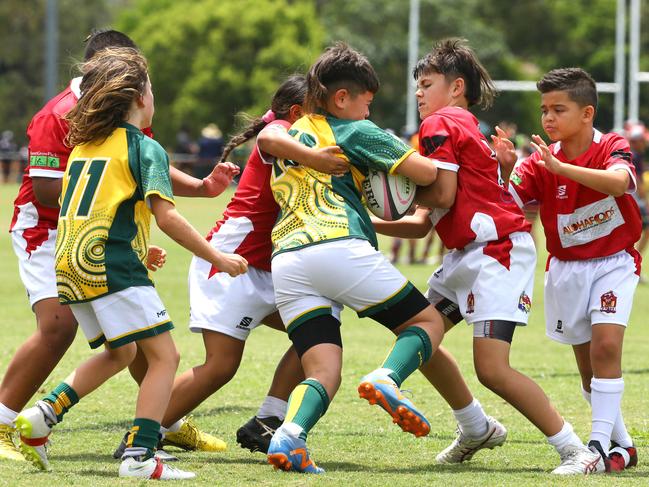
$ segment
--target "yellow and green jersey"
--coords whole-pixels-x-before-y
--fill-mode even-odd
[[[59,300],[66,304],[84,302],[133,286],[153,285],[144,263],[148,249],[151,212],[147,204],[147,197],[154,194],[173,202],[167,154],[161,146],[134,126],[124,123],[100,144],[92,142],[75,147],[70,156],[63,180],[60,201],[61,208],[58,223],[55,262]]]
[[[273,256],[278,253],[328,241],[350,238],[366,239],[377,248],[377,237],[363,202],[361,186],[370,168],[392,173],[414,150],[396,137],[381,129],[369,120],[345,120],[322,114],[311,114],[301,118],[292,125],[289,134],[306,146],[317,148],[339,145],[350,164],[351,171],[340,177],[322,173],[293,161],[280,159],[275,161],[271,177],[271,186],[274,197],[280,207],[280,213],[272,232]]]

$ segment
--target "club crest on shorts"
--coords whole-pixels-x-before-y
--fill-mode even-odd
[[[606,313],[616,313],[617,297],[612,290],[608,292],[603,294],[602,294],[600,299],[601,303],[600,311]]]
[[[518,309],[522,311],[526,314],[530,312],[531,306],[532,305],[530,297],[523,291],[520,296],[519,298]]]
[[[475,310],[475,299],[474,295],[471,290],[467,297],[466,308],[466,313],[468,314],[472,314]]]

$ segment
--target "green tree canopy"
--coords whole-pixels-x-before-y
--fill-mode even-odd
[[[168,144],[173,140],[174,133],[183,125],[195,133],[208,122],[216,122],[226,134],[233,130],[234,115],[241,111],[259,115],[265,112],[276,87],[286,76],[295,72],[304,72],[320,50],[323,35],[312,2],[305,0],[141,0],[118,18],[117,27],[131,35],[148,58],[156,103],[154,126],[157,138]]]

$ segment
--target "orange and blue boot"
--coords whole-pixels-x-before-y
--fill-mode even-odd
[[[296,436],[291,435],[286,431],[286,427],[283,426],[277,429],[270,442],[267,456],[269,464],[273,465],[275,469],[280,469],[286,471],[292,470],[303,473],[319,474],[324,473],[324,469],[318,467],[310,457],[305,441]]]
[[[381,371],[375,371],[362,378],[361,382],[358,388],[359,396],[365,399],[372,405],[377,404],[383,408],[392,418],[394,423],[398,424],[403,431],[414,434],[416,437],[425,436],[430,432],[430,424],[423,414],[419,412],[412,402],[402,394],[402,392],[390,377]]]

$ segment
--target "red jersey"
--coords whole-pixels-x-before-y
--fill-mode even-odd
[[[457,172],[457,191],[454,204],[450,209],[432,209],[431,219],[440,238],[448,249],[461,249],[471,242],[490,242],[504,239],[514,232],[529,231],[531,227],[511,195],[503,186],[498,162],[495,153],[479,130],[478,121],[469,111],[458,107],[445,107],[432,114],[422,122],[419,133],[419,150],[421,154],[433,160],[438,168]]]
[[[514,169],[510,179],[510,189],[520,206],[536,200],[540,203],[540,214],[545,234],[548,253],[561,260],[583,260],[607,256],[626,249],[632,249],[635,242],[639,240],[641,232],[641,219],[638,207],[630,193],[635,191],[635,172],[628,143],[622,136],[613,133],[603,134],[595,129],[592,143],[587,151],[572,161],[563,153],[560,142],[550,145],[553,155],[560,161],[581,167],[603,170],[627,170],[630,176],[629,192],[619,197],[610,196],[580,184],[568,178],[555,175],[535,163],[541,158],[538,153],[533,154]]]
[[[29,253],[48,239],[50,230],[56,230],[59,212],[59,207],[47,207],[40,204],[33,193],[32,177],[41,177],[57,179],[63,177],[72,148],[65,145],[65,139],[69,130],[68,123],[63,119],[67,112],[75,106],[80,96],[80,85],[82,77],[72,79],[67,88],[49,101],[45,105],[32,119],[27,129],[28,143],[28,163],[19,192],[14,202],[14,212],[9,231],[23,231],[23,237],[27,243],[26,251]],[[152,136],[151,129],[143,129],[144,135]]]
[[[273,196],[270,185],[270,179],[273,161],[271,157],[260,152],[259,147],[255,146],[248,160],[233,198],[227,206],[222,219],[217,222],[207,237],[208,240],[217,239],[216,245],[220,250],[237,253],[245,258],[252,267],[271,272],[270,260],[272,248],[271,239],[271,231],[277,219],[279,212],[279,208]],[[267,125],[263,130],[267,130],[274,126],[276,130],[288,130],[291,124],[283,120],[276,120]]]
[[[50,100],[32,119],[27,129],[28,143],[28,163],[18,195],[14,202],[14,213],[9,231],[23,230],[23,236],[27,242],[27,253],[39,246],[48,238],[49,230],[57,229],[57,224],[59,209],[41,205],[34,196],[31,177],[62,178],[66,169],[67,161],[72,149],[63,143],[68,132],[68,124],[63,118],[70,109],[77,103],[81,78],[74,78],[66,89]]]

